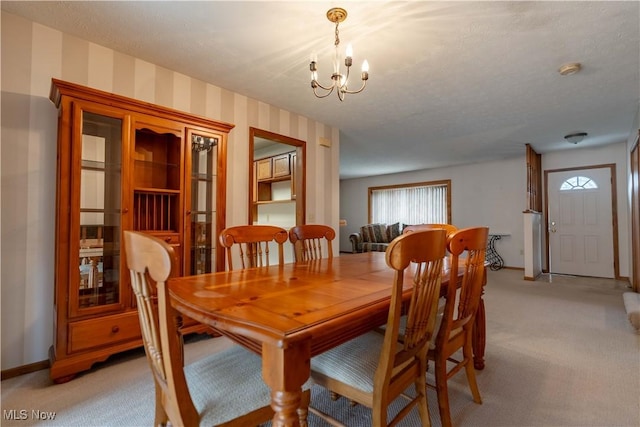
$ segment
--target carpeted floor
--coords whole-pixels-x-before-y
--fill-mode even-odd
[[[610,280],[561,276],[545,276],[536,282],[522,281],[522,270],[501,270],[490,273],[485,295],[487,322],[486,368],[478,373],[478,381],[483,400],[482,406],[473,403],[463,371],[450,380],[450,400],[454,426],[504,427],[519,426],[607,426],[640,427],[640,339],[627,320],[621,294],[628,290],[624,283]],[[2,381],[2,426],[150,426],[153,422],[153,384],[144,354],[140,351],[133,351],[114,357],[66,384],[52,385],[46,370]],[[311,405],[335,415],[347,425],[357,427],[370,425],[369,411],[361,406],[350,407],[345,398],[333,403],[324,390],[314,386]],[[230,344],[225,338],[207,339],[190,339],[185,351],[188,362]],[[432,424],[440,427],[435,391],[430,389],[428,393]],[[415,410],[401,425],[420,426],[419,418]],[[319,427],[327,424],[310,414],[309,426]],[[54,419],[37,419],[39,413],[43,418],[55,413]]]

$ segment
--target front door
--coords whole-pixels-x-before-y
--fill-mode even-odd
[[[611,167],[603,167],[549,172],[547,182],[548,206],[549,271],[552,273],[611,278],[615,278],[614,260],[612,194],[612,176]]]

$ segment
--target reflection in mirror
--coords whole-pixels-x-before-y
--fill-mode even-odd
[[[305,224],[305,166],[306,150],[305,141],[292,138],[255,128],[250,128],[250,136],[249,151],[250,155],[249,204],[249,224],[256,224],[275,225],[288,229],[296,225]],[[285,253],[285,261],[290,261],[288,257]]]

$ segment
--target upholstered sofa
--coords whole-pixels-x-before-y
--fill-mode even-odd
[[[361,227],[359,232],[350,234],[350,240],[352,244],[352,252],[356,253],[374,251],[384,252],[391,241],[400,235],[400,223],[388,224],[378,224],[368,224]]]

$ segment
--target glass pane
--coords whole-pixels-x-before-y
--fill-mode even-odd
[[[215,271],[215,250],[217,241],[215,217],[216,197],[217,139],[193,134],[192,141],[191,206],[191,257],[190,274],[201,274]]]
[[[597,183],[588,177],[580,176],[575,176],[570,178],[563,182],[560,188],[561,191],[572,190],[597,189],[598,187]]]
[[[79,276],[79,307],[84,308],[120,302],[120,224],[121,148],[122,120],[91,113],[83,113],[82,152],[81,157],[80,208]]]
[[[104,170],[95,170],[83,169],[81,172],[81,180],[80,205],[81,209],[95,209],[104,210],[104,195],[105,181],[104,183],[105,175]]]

